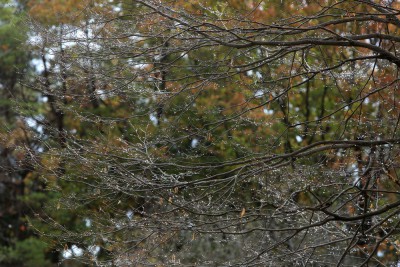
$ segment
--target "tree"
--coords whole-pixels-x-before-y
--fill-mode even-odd
[[[44,151],[42,157],[53,158],[51,169],[41,162],[36,167],[45,177],[56,176],[55,188],[61,189],[62,201],[87,227],[69,229],[59,222],[44,217],[62,236],[62,246],[83,248],[79,260],[120,266],[170,264],[196,265],[336,265],[392,264],[398,262],[399,198],[399,102],[397,98],[399,57],[399,3],[395,1],[344,0],[268,1],[170,1],[123,1],[104,12],[105,3],[85,4],[77,14],[87,14],[85,18],[63,23],[63,35],[51,30],[39,31],[54,55],[54,73],[59,83],[52,87],[47,82],[31,85],[48,97],[61,97],[53,102],[66,123],[62,128],[49,123],[45,146],[51,149],[53,140],[61,140],[57,148]]]
[[[0,266],[49,266],[50,262],[45,257],[47,246],[28,225],[28,218],[32,213],[32,202],[36,208],[46,199],[46,195],[42,192],[41,184],[35,179],[32,162],[38,151],[39,142],[34,136],[28,125],[31,121],[26,117],[27,113],[37,109],[36,95],[22,85],[24,80],[32,74],[33,69],[30,65],[31,55],[27,49],[28,31],[26,23],[26,17],[24,13],[25,7],[22,2],[4,0],[0,2],[0,123],[0,242]],[[18,103],[17,99],[23,100]]]

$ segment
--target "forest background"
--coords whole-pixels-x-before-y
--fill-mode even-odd
[[[367,266],[394,266],[400,262],[399,131],[400,2],[395,0],[306,0],[302,1],[262,0],[143,1],[139,0],[0,0],[0,266],[112,266]]]

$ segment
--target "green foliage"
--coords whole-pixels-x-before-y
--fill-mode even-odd
[[[0,265],[14,266],[39,267],[47,267],[53,265],[45,257],[46,250],[48,245],[36,237],[30,237],[21,241],[16,241],[14,247],[0,247]]]
[[[21,13],[18,14],[16,9],[13,5],[14,1],[3,0],[0,4],[0,37],[1,35],[0,44],[0,79],[5,79],[13,75],[17,72],[25,72],[28,57],[28,53],[24,48],[27,38],[26,17]]]

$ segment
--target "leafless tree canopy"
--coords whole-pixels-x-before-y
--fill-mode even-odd
[[[37,163],[44,177],[55,176],[56,182],[50,182],[49,188],[64,188],[61,208],[71,208],[84,220],[90,221],[90,226],[78,232],[45,217],[63,236],[62,242],[70,242],[88,250],[87,256],[79,259],[111,266],[194,266],[366,266],[387,266],[398,263],[400,219],[399,143],[399,81],[400,5],[398,1],[347,0],[263,1],[233,1],[229,6],[222,1],[173,1],[134,0],[120,2],[117,10],[93,3],[76,15],[76,23],[65,23],[47,28],[39,23],[32,22],[32,30],[38,32],[35,46],[43,50],[44,75],[26,83],[45,97],[53,115],[41,139],[48,149],[42,155],[58,163],[53,166]],[[96,256],[89,251],[96,245],[102,252]]]

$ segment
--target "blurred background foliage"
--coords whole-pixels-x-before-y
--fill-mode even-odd
[[[152,18],[140,15],[143,10],[131,1],[39,0],[0,0],[0,266],[55,266],[62,260],[61,266],[84,266],[82,262],[68,259],[86,257],[94,262],[112,259],[114,251],[129,249],[131,245],[125,240],[136,240],[143,236],[144,223],[135,229],[119,227],[136,219],[142,224],[145,210],[167,212],[159,221],[187,224],[189,211],[173,213],[173,203],[184,203],[195,195],[201,199],[199,206],[226,198],[222,206],[237,216],[237,228],[251,211],[263,212],[277,206],[280,199],[278,191],[291,195],[302,205],[315,205],[311,192],[294,192],[293,188],[312,185],[325,173],[323,167],[336,171],[357,164],[357,152],[335,151],[347,155],[343,158],[333,153],[319,154],[302,159],[266,178],[258,173],[240,183],[218,184],[208,193],[201,187],[194,189],[171,188],[168,192],[125,193],[122,189],[130,182],[130,174],[144,178],[168,174],[168,180],[183,174],[179,163],[188,162],[193,166],[205,164],[218,164],[248,157],[263,156],[266,150],[273,154],[288,153],[318,141],[331,140],[373,139],[372,135],[388,136],[393,133],[398,137],[393,121],[398,113],[390,101],[394,90],[386,90],[353,104],[371,84],[363,78],[371,65],[346,65],[350,77],[338,80],[328,75],[304,83],[300,75],[288,81],[296,88],[276,99],[280,88],[288,87],[287,80],[279,80],[280,76],[291,76],[291,68],[303,68],[304,64],[324,66],[338,64],[355,52],[335,46],[322,47],[305,56],[307,63],[291,55],[284,55],[277,61],[221,78],[206,79],[211,72],[232,73],[232,66],[240,66],[264,56],[261,49],[236,50],[221,46],[173,52],[167,55],[162,50],[183,46],[187,48],[184,43],[169,44],[161,38],[136,39],[134,48],[122,39],[116,46],[100,39],[122,33],[129,22],[139,31],[168,32],[169,29],[155,27]],[[218,234],[205,234],[200,238],[189,229],[178,230],[153,236],[145,244],[139,243],[135,249],[135,260],[155,264],[177,264],[175,257],[182,258],[182,264],[201,264],[211,259],[222,263],[246,256],[244,245],[259,239],[256,233],[235,237]],[[205,0],[201,1],[173,1],[170,5],[199,17],[204,16],[227,28],[245,23],[239,17],[244,16],[255,23],[271,23],[280,19],[287,13],[298,11],[300,15],[312,15],[318,5],[287,4],[283,1],[219,1]],[[373,85],[378,88],[390,81],[391,65],[377,68]],[[381,244],[386,256],[382,262],[395,262],[398,257],[395,245]],[[351,22],[343,32],[369,33],[380,29],[362,27],[361,23]],[[189,177],[193,182],[213,175],[213,169],[195,170]],[[70,44],[63,39],[70,34],[70,25],[81,29],[80,36],[70,36]],[[94,38],[95,24],[109,20]],[[160,46],[159,54],[147,53],[146,47]],[[218,172],[229,174],[235,167],[228,164]],[[165,163],[164,169],[152,168],[151,161]],[[334,183],[349,183],[348,177],[338,176]],[[224,22],[223,18],[236,15],[239,21]],[[323,199],[328,193],[323,189],[314,193]],[[179,91],[182,83],[191,85],[190,90]],[[349,9],[363,12],[363,6],[353,7],[350,2]],[[380,119],[384,127],[374,128],[376,118]],[[393,183],[381,181],[381,188],[391,187]],[[193,219],[203,223],[204,215],[197,215]],[[303,167],[304,173],[299,174],[294,164]],[[280,179],[283,174],[291,178],[289,183]],[[111,233],[109,237],[99,236],[103,231]],[[336,111],[339,102],[347,107]],[[323,119],[331,112],[335,112],[328,121]],[[270,189],[264,189],[262,183],[270,183]],[[162,66],[173,61],[166,71]],[[110,20],[115,16],[121,16],[120,20]],[[156,216],[149,224],[157,224]],[[152,64],[136,66],[147,61]],[[259,227],[256,221],[250,227]],[[392,199],[381,198],[383,203]]]

